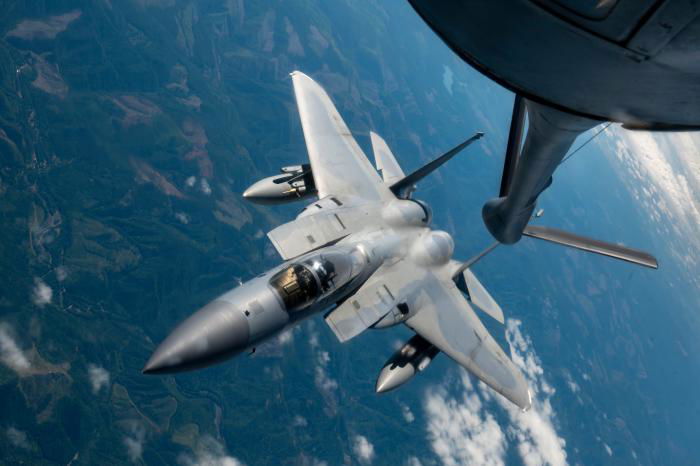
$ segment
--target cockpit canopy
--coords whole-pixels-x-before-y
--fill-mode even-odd
[[[288,311],[298,311],[325,297],[347,283],[359,273],[364,262],[361,253],[356,250],[349,250],[346,252],[336,251],[321,253],[308,257],[297,263],[292,264],[273,275],[269,283],[279,295]]]

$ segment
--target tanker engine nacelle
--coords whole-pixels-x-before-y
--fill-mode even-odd
[[[281,167],[281,175],[276,175],[262,179],[252,185],[243,193],[243,197],[252,202],[260,204],[279,204],[296,201],[304,198],[316,195],[317,191],[315,185],[311,168],[309,164]]]
[[[439,352],[439,349],[419,335],[415,335],[406,343],[390,358],[382,369],[377,380],[375,391],[378,393],[383,393],[394,389],[404,384],[419,372],[425,370]]]

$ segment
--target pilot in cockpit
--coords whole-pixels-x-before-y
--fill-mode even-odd
[[[334,279],[338,276],[336,275],[334,263],[320,255],[320,258],[311,261],[310,265],[319,279],[322,290],[324,293],[334,287]]]

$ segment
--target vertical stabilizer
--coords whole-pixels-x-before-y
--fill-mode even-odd
[[[386,184],[391,185],[400,180],[405,176],[403,171],[383,138],[374,132],[370,132],[370,136],[377,169],[381,172],[383,179]]]

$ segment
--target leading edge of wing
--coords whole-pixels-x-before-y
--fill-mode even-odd
[[[368,200],[382,200],[394,198],[359,146],[328,95],[322,87],[307,75],[299,71],[293,71],[291,75],[300,117],[315,183],[320,197],[331,195],[344,195],[355,196]]]
[[[520,371],[490,335],[469,304],[455,286],[437,281],[425,287],[419,300],[419,311],[406,321],[407,325],[489,386],[525,411],[531,407],[531,398],[527,383]]]

